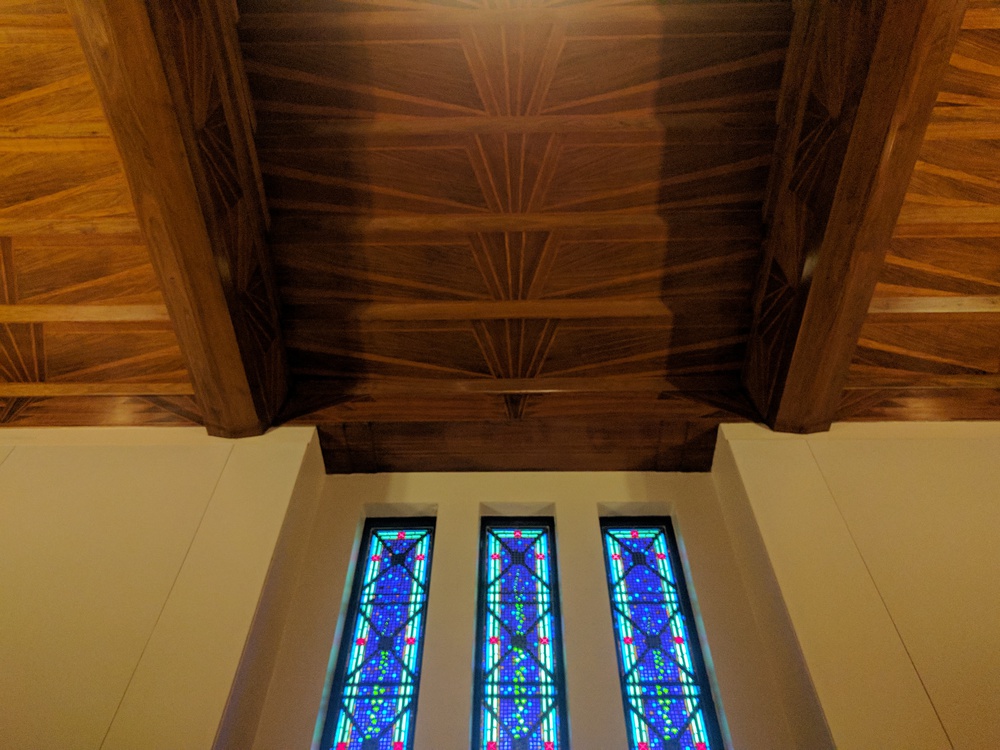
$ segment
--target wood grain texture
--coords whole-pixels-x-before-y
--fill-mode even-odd
[[[191,386],[146,248],[141,238],[128,186],[79,42],[62,0],[0,2],[0,268],[0,421],[19,425],[102,424],[130,413],[136,423],[164,421],[154,410],[123,405],[119,396],[159,398],[190,395]],[[198,411],[188,406],[184,423],[198,422]]]
[[[230,436],[257,434],[269,426],[285,395],[285,364],[272,277],[264,243],[265,211],[250,133],[250,116],[241,105],[242,70],[235,54],[233,4],[209,2],[98,2],[71,0],[68,4],[128,176],[139,219],[184,353],[209,433]]]
[[[779,131],[766,211],[771,226],[755,299],[754,326],[749,340],[744,379],[754,401],[773,428],[801,432],[824,430],[835,417],[854,351],[917,156],[961,23],[965,0],[903,0],[878,3],[817,2],[798,15],[779,110]]]
[[[968,7],[900,215],[850,369],[849,388],[840,411],[849,418],[944,419],[997,418],[991,394],[998,387],[1000,267],[996,250],[1000,229],[1000,174],[997,164],[1000,127],[1000,41],[1000,1],[974,0]]]
[[[296,380],[288,415],[322,425],[330,470],[489,468],[679,468],[708,464],[712,436],[720,419],[746,417],[746,402],[732,403],[749,327],[750,298],[761,238],[760,212],[775,134],[774,110],[791,20],[791,3],[521,3],[515,8],[475,2],[345,3],[241,1],[241,38],[259,123],[256,140],[272,214],[272,238],[292,373]],[[698,441],[697,458],[683,457],[690,440]]]
[[[711,464],[717,427],[681,422],[631,418],[607,418],[599,428],[592,421],[569,418],[464,422],[384,422],[325,424],[320,426],[320,438],[328,473],[366,473],[388,471],[483,471],[563,470],[707,471]]]

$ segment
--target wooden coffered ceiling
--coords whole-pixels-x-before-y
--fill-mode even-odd
[[[0,425],[203,424],[214,434],[240,437],[286,422],[319,425],[329,471],[493,469],[707,469],[719,422],[755,419],[789,431],[825,430],[835,420],[1000,418],[1000,0],[900,0],[765,2],[564,0],[0,0]]]

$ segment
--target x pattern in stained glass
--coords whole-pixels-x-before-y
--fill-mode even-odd
[[[619,662],[621,670],[631,750],[720,750],[711,696],[707,678],[700,666],[701,660],[691,623],[685,618],[675,565],[664,526],[633,526],[614,528],[605,526],[603,530]]]
[[[479,620],[481,659],[477,680],[477,722],[480,750],[564,750],[563,716],[564,692],[560,654],[557,594],[555,590],[550,527],[524,525],[510,526],[487,526],[481,562],[481,584],[484,588]]]
[[[329,750],[409,750],[412,745],[430,566],[432,532],[430,528],[374,528],[370,532],[364,550],[362,580],[356,587],[343,647],[349,648],[346,659],[342,659],[333,683],[323,747]]]

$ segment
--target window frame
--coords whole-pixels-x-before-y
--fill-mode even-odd
[[[432,534],[426,560],[427,568],[426,595],[422,610],[423,631],[417,642],[417,652],[418,678],[415,684],[412,702],[412,730],[403,750],[413,750],[421,680],[430,595],[431,578],[433,573],[434,546],[436,541],[436,516],[378,517],[369,516],[364,521],[357,553],[350,573],[350,595],[347,601],[340,641],[336,646],[335,666],[331,675],[322,716],[319,750],[333,748],[333,734],[336,730],[336,718],[338,714],[347,677],[346,666],[351,650],[351,640],[359,612],[360,596],[367,562],[364,556],[369,548],[373,535],[379,530],[427,529]]]
[[[545,527],[549,535],[549,557],[552,607],[553,633],[557,634],[558,640],[553,649],[555,660],[555,681],[558,691],[554,709],[560,717],[556,750],[569,750],[569,718],[567,696],[568,688],[565,671],[566,658],[561,605],[556,533],[554,516],[523,516],[481,515],[480,520],[480,532],[477,561],[477,583],[475,623],[475,640],[472,706],[472,730],[470,747],[474,750],[486,750],[482,743],[482,716],[484,697],[484,673],[483,656],[486,634],[485,619],[487,587],[487,571],[486,558],[489,527]]]
[[[601,515],[599,520],[602,554],[604,561],[605,582],[612,624],[612,631],[616,639],[613,645],[615,651],[629,750],[635,750],[639,743],[632,735],[632,726],[629,719],[634,710],[627,697],[628,692],[621,649],[617,641],[616,613],[611,575],[611,561],[608,557],[608,548],[605,535],[607,529],[663,527],[665,533],[669,563],[673,570],[681,614],[687,624],[690,646],[688,650],[694,667],[696,681],[703,691],[701,710],[711,750],[722,750],[728,746],[724,743],[719,705],[714,693],[714,681],[704,657],[705,639],[702,627],[695,615],[688,589],[688,575],[682,563],[678,541],[673,528],[672,517],[667,515],[631,515],[613,516]]]

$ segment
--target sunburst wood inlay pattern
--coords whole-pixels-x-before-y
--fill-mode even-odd
[[[656,420],[642,430],[648,466],[686,440],[687,428],[660,430],[670,412],[699,436],[711,431],[723,415],[744,419],[746,403],[731,400],[749,325],[749,295],[761,237],[760,212],[774,138],[774,111],[791,21],[791,3],[577,2],[345,2],[242,0],[240,33],[259,124],[257,141],[268,198],[274,214],[272,232],[291,368],[300,383],[289,413],[332,426],[370,419],[371,429],[330,427],[323,439],[366,454],[359,466],[410,467],[411,450],[431,452],[431,442],[444,439],[466,458],[508,433],[525,451],[508,453],[504,467],[538,468],[546,437],[551,457],[564,445],[575,466],[595,457],[586,437],[614,440],[622,398],[608,400],[605,387],[637,391],[659,404]],[[655,401],[674,377],[697,393],[718,393],[709,411],[685,411],[676,397]],[[496,433],[466,425],[470,413],[498,422]],[[497,384],[494,390],[466,391],[476,382]],[[552,433],[572,413],[561,440]],[[430,465],[446,468],[446,452]]]

